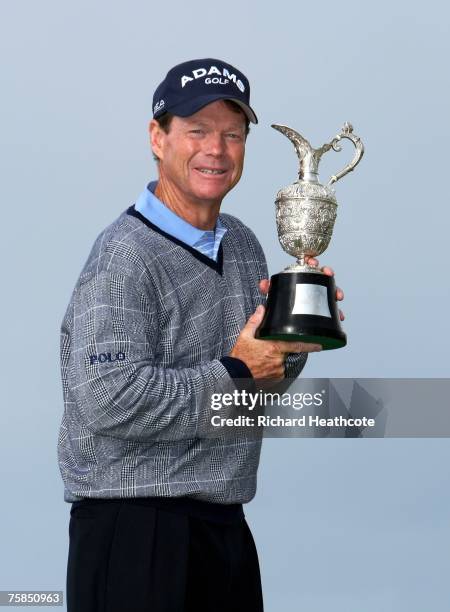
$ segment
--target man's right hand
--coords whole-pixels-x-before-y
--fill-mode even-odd
[[[283,380],[285,376],[284,362],[288,353],[315,352],[322,350],[321,345],[294,341],[262,340],[255,338],[255,332],[263,320],[265,309],[264,305],[259,305],[254,313],[248,320],[237,339],[230,355],[243,361],[247,366],[255,379],[269,379],[275,382]]]

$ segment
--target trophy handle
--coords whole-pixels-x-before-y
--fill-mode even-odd
[[[343,127],[340,133],[332,140],[330,144],[334,151],[340,152],[342,148],[338,143],[343,138],[349,139],[354,144],[356,151],[352,161],[347,165],[338,173],[330,177],[328,184],[330,185],[336,182],[348,173],[354,170],[354,169],[361,159],[364,153],[364,146],[359,136],[353,133],[353,127],[350,123],[346,122]]]

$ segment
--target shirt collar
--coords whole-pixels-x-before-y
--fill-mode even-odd
[[[139,212],[151,222],[167,233],[182,241],[192,247],[202,238],[206,235],[211,235],[212,230],[203,230],[195,227],[180,217],[170,209],[153,194],[157,185],[157,181],[152,181],[140,195],[135,204],[135,209]],[[216,228],[222,228],[226,230],[218,217],[216,224]]]

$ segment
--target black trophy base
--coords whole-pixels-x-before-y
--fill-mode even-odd
[[[271,340],[299,341],[307,343],[316,343],[322,345],[323,350],[330,350],[344,347],[347,343],[347,338],[341,327],[338,308],[335,296],[336,289],[333,277],[317,273],[301,272],[295,273],[283,272],[272,276],[264,318],[256,333],[256,338]]]

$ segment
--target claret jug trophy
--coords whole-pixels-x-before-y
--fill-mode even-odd
[[[298,180],[279,191],[276,197],[276,218],[278,237],[283,249],[298,260],[283,271],[272,276],[264,318],[256,334],[257,338],[318,343],[326,350],[344,347],[347,342],[346,334],[342,331],[335,295],[336,288],[333,277],[328,276],[305,262],[305,258],[320,256],[329,245],[337,213],[337,201],[333,184],[355,168],[363,156],[364,148],[360,138],[354,133],[352,125],[346,122],[340,133],[330,142],[317,149],[313,148],[306,139],[293,129],[283,125],[273,124],[272,127],[288,137],[294,145],[300,162]],[[318,170],[320,159],[328,150],[341,151],[341,139],[348,139],[354,144],[356,151],[353,159],[342,171],[332,176],[326,185],[319,183]]]

